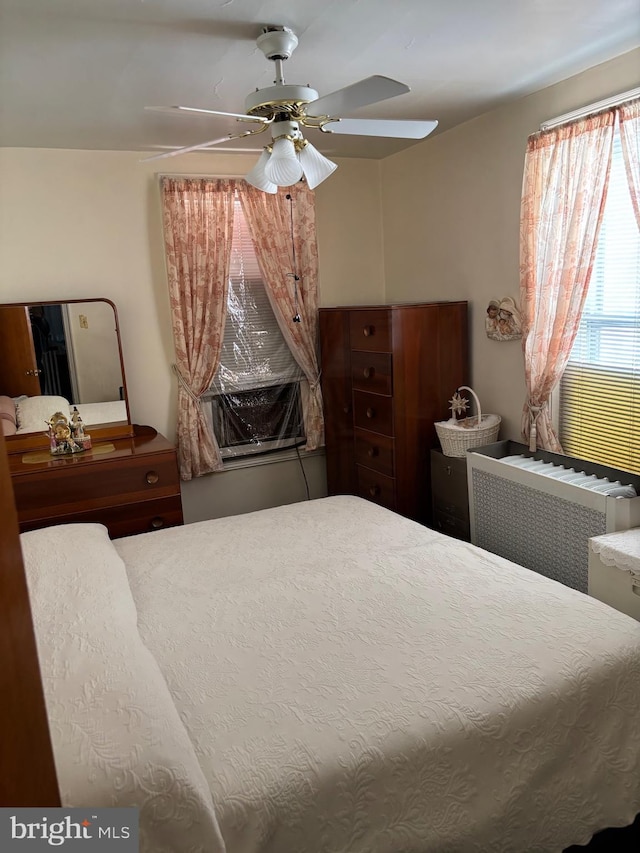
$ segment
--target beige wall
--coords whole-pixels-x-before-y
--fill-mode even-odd
[[[434,299],[468,299],[471,304],[471,381],[485,411],[499,413],[503,418],[502,437],[519,440],[521,412],[525,393],[521,342],[491,342],[484,333],[485,308],[490,299],[519,295],[519,209],[525,148],[528,135],[538,130],[542,121],[638,86],[640,79],[640,50],[637,50],[429,139],[381,162],[386,301]]]
[[[248,171],[258,155],[193,154],[176,161],[140,163],[140,153],[28,149],[0,149],[0,302],[105,297],[112,300],[118,308],[132,420],[151,425],[172,439],[175,433],[176,384],[170,368],[174,356],[165,272],[157,173],[237,175]],[[321,303],[381,301],[384,293],[378,162],[342,159],[334,176],[317,190]],[[183,487],[188,520],[235,512],[253,510],[272,501],[282,503],[304,499],[304,484],[300,485],[297,464],[284,462],[207,477]],[[313,497],[327,493],[323,457],[312,458],[305,463]]]

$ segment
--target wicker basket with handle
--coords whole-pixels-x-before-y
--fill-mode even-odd
[[[482,415],[480,402],[475,392],[469,386],[461,386],[455,390],[459,392],[465,390],[470,392],[476,404],[477,415],[458,420],[454,424],[444,421],[434,423],[444,456],[461,457],[465,456],[467,450],[489,444],[497,440],[500,428],[501,418],[497,415]]]

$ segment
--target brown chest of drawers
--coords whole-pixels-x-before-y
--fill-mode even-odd
[[[140,533],[183,523],[179,478],[175,448],[165,438],[149,427],[137,427],[134,437],[114,440],[81,454],[61,457],[47,457],[47,453],[17,454],[10,456],[10,471],[21,532],[59,523],[96,522],[104,524],[113,538]]]
[[[431,522],[430,471],[430,449],[438,444],[433,423],[449,417],[448,402],[457,387],[467,383],[468,371],[467,302],[437,302],[418,304],[327,308],[319,309],[323,397],[324,401],[328,488],[329,494],[355,494],[372,500],[411,518]]]

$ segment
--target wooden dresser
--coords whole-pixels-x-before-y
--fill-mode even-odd
[[[427,523],[431,522],[430,470],[430,449],[438,444],[433,422],[449,418],[448,402],[457,387],[468,382],[468,334],[466,302],[437,302],[417,304],[326,308],[320,310],[322,389],[324,399],[328,494],[355,494],[371,500],[411,518]]]
[[[151,428],[135,426],[135,436],[95,444],[92,450],[71,456],[53,457],[46,452],[13,454],[9,456],[10,471],[21,532],[59,523],[82,522],[98,522],[107,526],[111,539],[182,524],[183,520],[179,478],[175,448],[168,440]]]

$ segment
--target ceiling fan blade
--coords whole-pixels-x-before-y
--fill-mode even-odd
[[[328,123],[322,126],[321,130],[326,133],[388,137],[393,138],[416,139],[423,139],[438,126],[438,120],[388,120],[366,119],[351,119],[347,118]]]
[[[196,145],[184,147],[154,155],[149,157],[144,158],[139,162],[146,162],[168,158],[207,148],[230,140],[245,135],[251,135],[247,133],[238,135],[228,134],[223,137],[201,143]]]
[[[409,92],[410,88],[405,84],[380,75],[374,75],[313,101],[307,105],[306,114],[312,116],[321,116],[340,115],[371,104]]]
[[[268,123],[269,119],[258,116],[250,116],[246,114],[239,114],[200,108],[176,105],[174,106],[146,106],[145,109],[150,111],[163,112],[177,114],[191,114],[191,113],[235,118],[241,120],[262,123]]]
[[[259,148],[247,147],[226,147],[223,149],[225,153],[262,153],[264,146]],[[156,149],[164,151],[175,150],[182,148],[184,146],[172,145],[168,145],[152,144],[137,146],[142,150],[146,151],[150,149]],[[202,151],[210,151],[214,152],[219,150],[216,145],[200,149]]]

